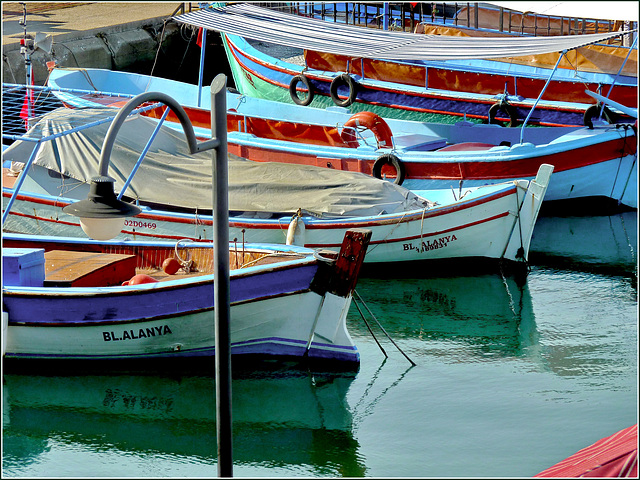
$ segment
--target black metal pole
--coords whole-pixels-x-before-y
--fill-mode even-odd
[[[216,408],[218,455],[218,474],[222,477],[232,477],[232,427],[230,333],[229,251],[227,121],[226,104],[226,76],[222,74],[216,76],[211,85],[211,122],[212,138],[201,142],[197,141],[192,125],[186,112],[174,99],[160,92],[145,92],[128,101],[118,112],[112,121],[103,143],[99,167],[100,176],[93,179],[110,184],[112,197],[116,199],[113,189],[113,179],[108,176],[110,157],[118,131],[130,113],[145,102],[163,102],[175,113],[184,130],[190,153],[200,152],[212,149],[212,194],[214,218],[214,309],[215,343]],[[96,201],[85,200],[80,202],[76,202],[64,208],[65,213],[81,217],[94,215],[85,215],[81,207],[88,202],[94,210]],[[138,208],[124,202],[117,201],[130,209],[135,208],[139,212],[133,214],[130,210],[115,213],[116,217],[140,213]]]
[[[216,409],[216,416],[218,455],[218,477],[233,477],[232,432],[231,371],[229,265],[228,180],[226,89],[226,75],[220,74],[215,77],[211,85],[211,123],[212,137],[220,142],[219,146],[213,150],[212,170],[214,190],[213,188],[214,265],[215,357]]]

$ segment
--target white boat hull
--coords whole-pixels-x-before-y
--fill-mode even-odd
[[[303,217],[305,224],[304,235],[297,240],[297,244],[311,248],[322,248],[338,251],[346,230],[353,228],[365,228],[372,231],[372,237],[364,263],[388,263],[480,257],[491,259],[504,259],[518,262],[527,260],[530,241],[549,179],[534,181],[518,181],[472,190],[463,190],[464,197],[456,202],[451,202],[456,192],[446,191],[430,192],[430,200],[439,202],[443,206],[399,214],[337,219],[321,219]],[[21,233],[82,237],[84,234],[77,219],[62,212],[62,208],[72,200],[28,193],[17,196],[5,223],[5,230]],[[120,238],[156,238],[170,240],[182,239],[207,240],[212,236],[212,217],[190,215],[147,210],[138,216],[127,220]],[[242,248],[242,242],[261,243],[286,243],[290,218],[269,219],[230,217],[229,239]],[[7,202],[11,194],[7,190],[3,194],[3,202]],[[82,198],[82,188],[75,188],[73,192]]]

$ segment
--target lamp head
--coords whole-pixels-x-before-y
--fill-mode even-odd
[[[115,180],[107,176],[98,176],[91,179],[90,191],[86,199],[69,205],[63,208],[63,212],[80,218],[81,227],[89,237],[98,240],[108,240],[118,235],[123,228],[125,217],[138,215],[142,210],[136,206],[129,204],[118,199],[115,194],[114,189]]]

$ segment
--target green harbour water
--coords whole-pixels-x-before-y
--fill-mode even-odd
[[[377,320],[406,356],[417,364],[412,366],[363,308],[365,316],[386,358],[357,309],[352,304],[347,325],[361,353],[361,367],[354,373],[310,372],[282,365],[267,372],[244,372],[233,379],[233,443],[234,477],[530,477],[592,443],[638,422],[637,365],[637,212],[598,217],[540,217],[536,227],[530,255],[531,270],[524,283],[501,273],[458,274],[454,271],[389,279],[362,277],[356,289]],[[21,374],[3,372],[3,477],[216,477],[217,457],[214,380],[205,375],[107,375]]]

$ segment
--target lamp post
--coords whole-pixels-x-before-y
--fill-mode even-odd
[[[212,194],[214,217],[214,305],[215,339],[216,417],[218,456],[218,477],[232,477],[232,429],[230,323],[228,203],[227,126],[226,99],[226,75],[220,74],[215,77],[211,85],[211,119],[212,139],[198,143],[191,123],[185,111],[172,97],[158,92],[146,92],[131,99],[115,116],[103,141],[98,176],[92,178],[88,198],[64,207],[63,212],[79,217],[83,229],[89,237],[100,240],[111,239],[118,235],[122,229],[125,217],[138,215],[142,209],[117,199],[114,190],[115,180],[108,176],[109,161],[117,133],[129,114],[137,107],[147,102],[162,102],[175,113],[183,128],[190,152],[194,153],[212,149]]]

